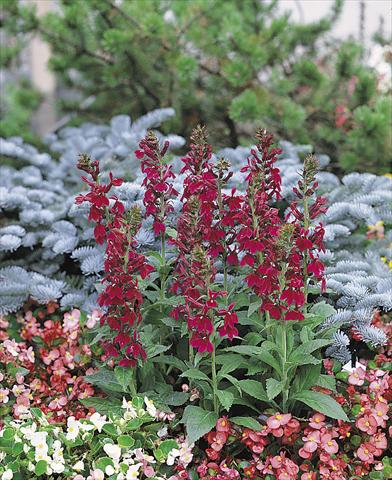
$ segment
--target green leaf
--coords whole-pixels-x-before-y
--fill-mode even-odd
[[[226,411],[229,411],[232,405],[234,400],[234,396],[231,392],[227,390],[223,391],[218,389],[217,394],[220,403]]]
[[[129,435],[120,435],[117,440],[119,446],[123,448],[127,448],[131,447],[135,444],[135,440]]]
[[[187,364],[186,366],[185,362],[174,356],[170,356],[160,355],[159,357],[155,357],[151,360],[155,363],[158,363],[168,365],[170,365],[176,368],[181,371],[183,371],[187,369]]]
[[[199,407],[195,406],[187,406],[184,411],[183,417],[181,422],[185,424],[188,437],[188,443],[192,444],[204,435],[212,430],[215,426],[218,419],[218,415],[214,412],[209,412]]]
[[[168,393],[160,394],[157,398],[157,400],[165,405],[174,406],[178,406],[182,405],[187,402],[190,396],[189,393],[183,392],[166,392]]]
[[[267,351],[260,347],[262,351],[257,355],[257,358],[261,360],[263,362],[270,366],[277,372],[281,375],[281,367],[278,362],[274,357],[274,356]]]
[[[46,473],[47,467],[48,465],[46,461],[44,460],[39,460],[36,465],[34,471],[37,476],[40,476]]]
[[[226,351],[238,353],[240,354],[252,356],[261,354],[263,350],[261,347],[254,346],[250,345],[239,345],[235,346],[228,347],[224,350]]]
[[[166,227],[166,231],[165,232],[169,237],[173,238],[177,238],[177,232],[174,228],[170,227]]]
[[[255,381],[257,380],[248,379],[246,380],[240,380],[239,383],[241,390],[252,397],[264,402],[268,402],[268,398],[266,393],[261,382]]]
[[[326,318],[336,313],[336,312],[335,308],[331,305],[323,301],[315,304],[311,307],[310,312],[314,314],[315,315],[320,316]]]
[[[163,453],[165,456],[166,458],[167,456],[171,450],[175,448],[178,449],[178,445],[176,441],[171,439],[167,439],[169,440],[164,440],[161,444],[160,442],[159,448]]]
[[[106,423],[102,428],[103,431],[108,434],[112,436],[117,437],[118,433],[117,429],[115,425],[111,423]]]
[[[268,340],[266,340],[259,346],[262,348],[268,351],[279,351],[279,348],[275,343]]]
[[[276,380],[277,379],[270,378],[266,380],[266,387],[267,395],[269,400],[272,400],[281,393],[283,387],[283,383]]]
[[[322,393],[308,390],[298,393],[293,398],[305,404],[311,408],[311,409],[321,413],[331,418],[339,420],[349,421],[348,417],[341,406],[331,397]]]
[[[241,345],[229,347],[224,350],[231,351],[245,355],[256,356],[265,363],[271,366],[275,370],[279,373],[281,373],[281,368],[279,364],[272,354],[267,351],[261,346],[260,347],[248,345]]]
[[[260,299],[259,301],[253,302],[249,305],[248,309],[248,313],[247,314],[248,318],[252,316],[254,313],[260,309],[262,303]]]
[[[230,420],[231,421],[237,425],[243,426],[247,428],[249,428],[256,431],[260,431],[263,429],[258,421],[251,417],[231,417]]]
[[[171,345],[167,346],[161,345],[153,345],[146,348],[146,352],[148,359],[151,359],[157,356],[171,348]]]
[[[248,332],[244,337],[244,342],[246,342],[246,344],[253,345],[259,345],[264,339],[264,337],[258,333],[254,332]]]
[[[126,426],[126,430],[139,430],[141,425],[144,423],[144,420],[140,418],[134,418],[127,422]]]
[[[81,399],[80,402],[87,407],[92,407],[96,410],[102,415],[106,415],[112,413],[122,414],[123,410],[120,403],[117,399],[112,398],[109,400],[103,398],[95,397],[91,397],[89,398]]]
[[[126,391],[133,380],[134,371],[132,368],[119,366],[114,369],[116,379],[123,388],[124,391]]]
[[[301,360],[296,362],[293,361],[292,363],[293,363],[297,366],[309,365],[309,364],[313,365],[317,365],[321,363],[321,359],[319,359],[315,357],[312,355],[303,355],[305,356],[301,357]]]
[[[228,380],[238,391],[241,396],[242,394],[242,392],[239,384],[239,380],[229,374],[225,374],[221,376]]]
[[[12,454],[15,458],[23,452],[23,443],[21,442],[17,442],[16,444],[15,442],[12,448]]]
[[[323,388],[336,392],[336,380],[334,376],[328,375],[320,375],[316,383],[314,384],[316,385]]]
[[[102,368],[100,370],[90,375],[84,377],[85,381],[93,385],[95,385],[107,391],[121,392],[122,393],[124,392],[124,388],[119,382],[115,375],[114,371],[109,370]]]
[[[305,343],[301,345],[294,350],[289,357],[289,362],[297,363],[301,364],[301,358],[312,353],[317,350],[319,350],[328,345],[332,343],[332,339],[316,339]]]
[[[321,373],[321,366],[319,362],[317,365],[313,365],[309,367],[308,366],[299,368],[296,372],[295,377],[292,388],[292,392],[300,392],[304,390],[307,390],[316,385],[316,383]]]
[[[229,355],[225,355],[219,356],[223,358],[221,358],[217,357],[217,364],[218,362],[222,364],[222,366],[218,373],[218,377],[229,373],[242,367],[242,364],[244,360],[244,358],[240,355],[233,354],[233,355],[227,354]]]
[[[199,370],[197,369],[190,369],[188,370],[187,370],[180,375],[182,377],[186,377],[192,379],[198,380],[202,380],[210,382],[210,380],[208,376]]]
[[[114,466],[113,460],[109,457],[101,457],[97,459],[95,463],[96,463],[96,467],[103,471],[105,471],[106,467],[109,466]]]

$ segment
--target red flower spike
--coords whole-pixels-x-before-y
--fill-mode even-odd
[[[136,207],[126,213],[123,203],[114,195],[107,197],[113,186],[120,186],[124,181],[119,178],[115,178],[109,173],[110,184],[103,184],[98,181],[100,171],[98,161],[91,162],[87,156],[82,156],[77,166],[91,176],[91,181],[86,177],[81,178],[90,188],[89,194],[76,196],[75,203],[81,203],[86,202],[90,203],[89,220],[97,223],[94,229],[94,235],[97,243],[102,244],[106,242],[106,250],[104,266],[105,275],[102,281],[105,287],[97,299],[100,305],[107,307],[106,312],[100,319],[101,326],[106,323],[115,334],[113,343],[105,343],[104,348],[106,356],[118,358],[120,366],[135,366],[139,360],[145,359],[146,355],[138,339],[136,328],[141,320],[140,308],[142,304],[142,296],[138,288],[138,275],[144,278],[151,272],[152,268],[147,262],[143,255],[135,251],[136,244],[134,237],[139,229],[141,222],[140,212]]]

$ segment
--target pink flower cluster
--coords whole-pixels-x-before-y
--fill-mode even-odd
[[[390,382],[391,380],[388,374],[382,370],[368,370],[363,366],[355,369],[350,375],[348,379],[350,385],[348,392],[352,400],[356,403],[359,408],[355,424],[358,429],[361,433],[361,444],[356,453],[357,457],[364,462],[365,465],[370,465],[377,462],[377,457],[381,456],[383,452],[387,447],[387,439],[384,431],[387,426],[389,408],[387,397],[391,396]],[[366,389],[365,393],[359,394],[356,392],[355,387],[364,385],[366,382]],[[391,428],[388,434],[392,433]]]
[[[381,460],[388,447],[388,426],[390,436],[392,432],[392,427],[389,427],[388,402],[391,398],[391,378],[385,370],[367,368],[356,368],[348,377],[349,386],[342,384],[342,394],[337,397],[353,420],[349,422],[331,420],[319,412],[315,412],[307,421],[295,418],[291,414],[277,413],[264,419],[258,431],[233,425],[226,416],[219,419],[214,430],[204,436],[208,446],[205,450],[205,459],[201,457],[196,467],[201,480],[218,480],[241,479],[260,480],[266,478],[274,478],[278,480],[346,480],[350,478],[357,480],[373,471],[380,471],[384,468]],[[239,456],[234,456],[229,452],[242,451],[237,444],[241,444],[247,448]]]
[[[90,328],[98,322],[101,314],[96,310],[86,320],[84,327],[81,324],[81,312],[75,309],[62,316],[57,310],[57,305],[49,304],[48,306],[26,311],[23,316],[19,316],[21,342],[8,338],[7,330],[10,322],[4,318],[0,318],[0,332],[2,341],[0,345],[0,362],[5,367],[0,377],[0,404],[7,410],[12,412],[15,418],[22,418],[30,413],[30,407],[39,407],[54,422],[61,422],[71,415],[81,419],[89,412],[78,400],[94,395],[94,388],[83,380],[84,375],[92,373],[91,362],[93,354],[89,345],[83,342],[82,328]]]

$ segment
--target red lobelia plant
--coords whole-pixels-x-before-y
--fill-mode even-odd
[[[141,226],[141,213],[139,207],[134,207],[126,212],[123,204],[116,195],[107,196],[114,185],[119,187],[122,183],[122,179],[114,178],[111,173],[109,184],[101,184],[99,179],[100,171],[98,161],[91,161],[87,155],[81,155],[77,167],[88,174],[91,180],[83,175],[82,179],[90,188],[90,192],[85,195],[81,194],[76,197],[75,201],[78,205],[87,201],[90,205],[89,220],[95,221],[94,235],[98,244],[106,243],[106,251],[104,267],[105,274],[102,280],[105,288],[98,298],[98,303],[106,310],[100,321],[102,325],[106,323],[115,334],[114,339],[103,344],[107,355],[118,359],[118,366],[136,366],[138,359],[146,359],[146,354],[141,343],[138,328],[141,321],[140,309],[143,301],[142,295],[138,287],[138,276],[145,278],[153,268],[147,262],[146,257],[135,250],[136,242],[134,238]]]

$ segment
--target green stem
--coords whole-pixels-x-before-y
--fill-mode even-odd
[[[215,344],[214,344],[211,361],[212,365],[212,377],[213,397],[213,404],[215,413],[219,414],[218,400],[217,391],[218,390],[217,385],[216,361],[215,348]]]
[[[189,347],[189,361],[192,367],[194,366],[194,352],[193,348],[190,343],[190,339],[188,343]]]
[[[166,266],[166,262],[165,241],[165,234],[163,231],[161,234],[161,254],[162,262],[161,267],[164,271]],[[165,271],[161,272],[160,293],[160,298],[162,302],[165,298],[165,293],[166,275]]]
[[[283,386],[282,395],[283,399],[282,402],[282,406],[283,412],[286,412],[287,408],[288,393],[287,376],[287,328],[286,321],[283,320],[281,326],[282,324],[282,382]]]
[[[226,254],[224,255],[223,264],[223,269],[224,281],[223,279],[224,290],[225,292],[226,290],[227,294],[225,298],[225,303],[226,307],[228,304],[228,278],[227,269]]]
[[[137,396],[137,392],[135,384],[136,383],[135,380],[136,380],[135,378],[136,370],[133,370],[133,372],[129,385],[130,390],[132,398]]]

